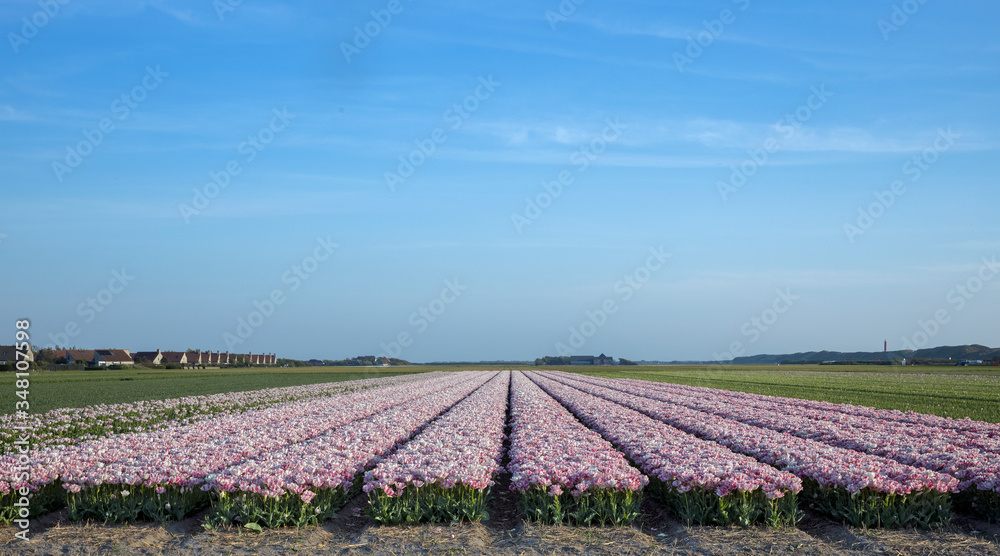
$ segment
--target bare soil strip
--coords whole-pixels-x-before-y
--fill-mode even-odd
[[[70,523],[64,510],[37,518],[31,532],[32,540],[26,543],[13,538],[17,529],[11,526],[0,529],[0,555],[92,554],[191,555],[226,554],[363,554],[374,555],[419,554],[502,554],[506,555],[581,554],[650,554],[683,555],[790,554],[834,556],[863,555],[1000,555],[1000,526],[960,516],[950,526],[932,531],[908,530],[862,530],[838,524],[810,511],[797,529],[783,529],[686,526],[649,498],[644,501],[640,518],[629,528],[544,526],[526,522],[518,514],[515,495],[508,490],[509,478],[506,474],[499,479],[488,507],[490,518],[478,524],[430,524],[388,527],[377,526],[363,513],[368,502],[365,495],[356,496],[334,519],[318,527],[302,529],[284,528],[257,533],[240,528],[209,531],[202,527],[204,512],[177,523],[120,525],[97,523]]]

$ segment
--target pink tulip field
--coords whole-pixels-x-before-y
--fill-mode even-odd
[[[495,374],[486,384],[458,403],[388,458],[380,462],[365,474],[363,490],[371,495],[371,515],[378,522],[392,524],[407,522],[479,520],[485,517],[486,494],[501,466],[510,376],[510,371]]]
[[[289,444],[280,450],[247,460],[212,475],[201,488],[213,492],[213,510],[210,518],[214,523],[253,522],[272,527],[287,524],[301,525],[318,521],[339,509],[360,489],[364,470],[380,461],[396,447],[405,443],[437,416],[485,384],[490,377],[484,373],[462,373],[444,380],[425,381],[407,386],[405,393],[381,402],[387,409],[298,444]]]
[[[765,521],[772,526],[793,525],[799,518],[795,495],[802,489],[802,481],[795,476],[736,453],[719,444],[703,440],[622,406],[553,381],[538,377],[537,382],[558,401],[564,404],[588,426],[601,433],[618,447],[652,479],[652,489],[656,496],[688,523],[750,526],[759,521]]]
[[[283,403],[340,394],[379,385],[398,383],[414,380],[421,375],[404,375],[391,377],[268,389],[109,405],[103,404],[79,408],[58,409],[39,414],[29,414],[28,428],[32,446],[70,444],[123,432],[143,432],[186,425],[229,414],[241,413],[253,409],[259,409]],[[24,420],[11,414],[2,414],[0,418],[0,451],[9,450],[15,441],[23,432],[12,428],[13,425],[25,425]]]
[[[630,523],[638,513],[641,490],[649,480],[627,462],[623,454],[597,432],[584,426],[562,405],[543,391],[522,373],[518,372],[514,374],[511,398],[511,442],[509,470],[512,474],[511,488],[520,494],[522,510],[527,517],[546,523]]]
[[[984,495],[981,489],[957,477],[985,473],[974,460],[969,460],[967,469],[956,465],[936,470],[930,465],[917,467],[905,456],[882,457],[873,446],[875,441],[889,443],[893,437],[886,431],[885,437],[869,436],[872,446],[862,446],[858,439],[840,441],[819,435],[814,439],[809,433],[817,421],[797,419],[794,414],[783,414],[774,406],[776,413],[769,414],[759,408],[743,409],[742,403],[726,397],[729,391],[702,392],[699,398],[664,393],[674,386],[640,381],[616,381],[563,373],[544,373],[555,380],[641,412],[653,418],[795,474],[803,480],[805,501],[820,511],[857,526],[899,527],[912,525],[926,527],[947,523],[950,519],[951,494],[973,495],[978,504],[967,504],[984,517],[996,522],[996,489]],[[919,449],[897,444],[901,451],[917,453]],[[921,441],[913,440],[909,444],[919,445]],[[942,459],[955,459],[943,453]],[[772,427],[761,426],[766,420]],[[695,409],[710,407],[715,411]]]
[[[578,525],[627,525],[638,517],[644,494],[688,524],[793,527],[809,509],[858,527],[937,527],[949,522],[953,510],[1000,522],[1000,426],[989,423],[629,379],[608,379],[554,371],[467,371],[420,374],[227,394],[52,411],[33,418],[30,452],[18,453],[19,431],[6,430],[0,441],[0,523],[18,518],[18,503],[29,499],[32,516],[65,507],[70,519],[117,522],[181,520],[203,509],[206,526],[305,527],[330,519],[355,496],[366,497],[369,517],[382,524],[487,520],[490,496],[506,473],[523,518],[544,523]]]
[[[393,377],[367,384],[367,388],[343,395],[313,398],[225,416],[188,425],[165,428],[151,432],[118,434],[65,446],[43,446],[31,453],[26,470],[19,465],[20,456],[10,452],[3,454],[0,469],[0,494],[11,497],[26,486],[33,494],[32,501],[36,514],[67,499],[71,518],[90,517],[115,521],[131,521],[142,515],[152,519],[170,517],[179,518],[205,505],[208,497],[198,493],[209,473],[224,469],[228,463],[235,463],[279,446],[307,439],[335,425],[324,417],[339,417],[338,412],[374,410],[392,402],[392,395],[413,390],[408,381]],[[419,380],[434,389],[441,382],[459,377],[420,375]]]

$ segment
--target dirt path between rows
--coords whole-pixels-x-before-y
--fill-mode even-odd
[[[641,517],[630,527],[578,527],[544,526],[524,522],[517,513],[516,500],[502,477],[489,504],[490,518],[480,523],[380,527],[363,514],[367,499],[360,495],[340,511],[337,518],[317,527],[302,529],[286,528],[255,533],[244,529],[209,531],[202,526],[204,514],[168,524],[106,525],[102,523],[69,523],[64,510],[36,518],[28,543],[14,538],[15,527],[0,528],[0,555],[104,554],[183,555],[353,554],[380,555],[427,554],[580,555],[585,554],[744,555],[752,554],[851,555],[1000,555],[1000,527],[960,516],[950,526],[934,531],[904,530],[899,531],[863,530],[842,525],[810,512],[797,529],[774,530],[761,527],[746,530],[732,527],[687,527],[648,498],[643,504]]]

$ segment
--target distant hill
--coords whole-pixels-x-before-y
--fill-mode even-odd
[[[942,359],[963,360],[961,359],[971,360],[980,359],[985,361],[995,359],[1000,356],[1000,348],[990,348],[982,345],[974,344],[975,345],[955,346],[948,346],[932,348],[928,348],[915,351],[912,356],[919,359]]]
[[[734,358],[732,364],[761,365],[787,363],[859,362],[871,362],[875,363],[897,361],[902,359],[915,360],[951,360],[957,362],[963,360],[993,360],[1000,357],[1000,348],[992,348],[980,345],[966,345],[962,346],[946,346],[916,350],[907,350],[884,352],[840,352],[830,351],[806,352],[778,355],[758,355]]]

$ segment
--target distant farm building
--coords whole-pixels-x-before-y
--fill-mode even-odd
[[[598,356],[571,356],[570,361],[570,365],[579,365],[599,366],[615,365],[613,357],[609,357],[602,353]]]
[[[72,349],[68,350],[56,350],[56,363],[73,365],[78,363],[87,365],[92,364],[95,358],[95,350],[81,350]]]
[[[109,349],[105,350],[95,350],[93,362],[94,366],[133,366],[134,362],[128,350],[120,349]]]
[[[133,356],[133,361],[140,364],[159,365],[163,363],[163,355],[159,349],[155,352],[136,352]]]
[[[162,364],[186,365],[189,363],[186,352],[162,352]]]
[[[16,346],[12,345],[2,345],[0,348],[0,364],[7,364],[14,365],[17,361],[26,359],[18,359]],[[26,351],[27,361],[34,361],[34,354],[29,344]]]

